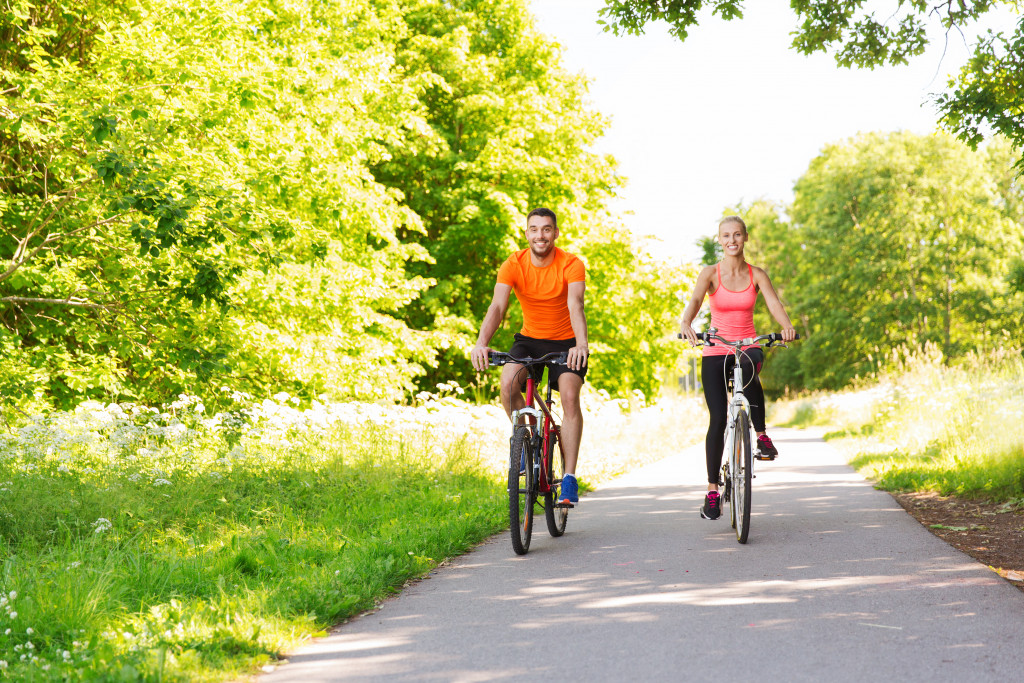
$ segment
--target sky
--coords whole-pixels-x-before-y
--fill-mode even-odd
[[[591,80],[590,91],[593,107],[611,118],[611,125],[594,150],[614,155],[628,183],[615,205],[634,234],[656,236],[656,252],[673,261],[693,262],[699,258],[698,238],[715,234],[724,208],[761,198],[791,202],[793,185],[824,147],[864,132],[904,130],[924,134],[937,130],[937,116],[930,96],[945,90],[949,74],[956,73],[969,57],[968,38],[952,33],[947,43],[941,30],[935,31],[930,49],[905,66],[855,70],[838,68],[831,54],[799,55],[790,45],[797,22],[787,0],[758,0],[746,3],[744,19],[727,22],[707,13],[683,43],[670,36],[664,24],[650,24],[642,37],[616,37],[596,24],[603,0],[531,0],[539,29],[563,47],[563,61],[570,72],[583,72]],[[1007,10],[986,20],[985,28],[1012,29],[1015,17]]]

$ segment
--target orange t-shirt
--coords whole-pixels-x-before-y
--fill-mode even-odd
[[[532,264],[530,250],[525,249],[512,254],[502,264],[498,271],[497,282],[511,286],[522,306],[524,323],[521,333],[528,337],[549,340],[563,340],[574,338],[568,307],[568,284],[585,281],[585,266],[579,258],[555,247],[554,259],[547,267],[539,268]]]

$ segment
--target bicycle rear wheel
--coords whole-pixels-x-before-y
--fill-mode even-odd
[[[550,489],[545,495],[545,513],[548,530],[551,536],[556,537],[563,535],[567,524],[568,508],[564,507],[557,507],[560,485],[564,472],[564,455],[556,435],[552,434],[548,449],[547,458],[548,464],[546,474]]]
[[[738,543],[746,543],[749,533],[751,501],[752,466],[752,455],[750,435],[749,417],[746,412],[741,411],[737,417],[732,453],[732,514]]]
[[[532,534],[535,490],[532,442],[530,430],[524,426],[516,426],[511,441],[511,446],[508,479],[509,515],[512,546],[516,554],[522,555],[528,552]]]

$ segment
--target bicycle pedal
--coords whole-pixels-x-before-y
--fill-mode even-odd
[[[574,508],[574,504],[566,502],[559,502],[554,505],[555,508],[561,508],[570,509]]]
[[[754,453],[754,459],[761,461],[774,461],[776,458],[776,456],[765,455],[760,453]]]

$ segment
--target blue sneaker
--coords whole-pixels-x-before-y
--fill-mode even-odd
[[[561,484],[561,489],[559,497],[559,504],[567,504],[572,505],[578,503],[579,499],[578,492],[578,484],[576,476],[569,474],[563,476]]]

